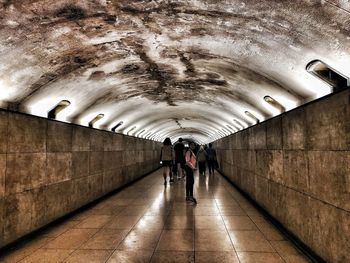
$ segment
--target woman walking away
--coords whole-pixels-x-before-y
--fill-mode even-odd
[[[196,157],[193,151],[195,149],[195,145],[192,141],[189,146],[189,148],[186,152],[185,157],[186,163],[185,167],[186,175],[186,201],[190,201],[194,203],[194,204],[198,204],[196,200],[193,196],[194,176],[194,172],[196,165]]]
[[[205,175],[206,169],[206,165],[207,155],[206,151],[205,151],[203,146],[200,146],[200,148],[197,154],[197,158],[199,171],[200,174]]]
[[[170,170],[172,166],[173,160],[173,156],[174,156],[170,138],[166,138],[163,143],[163,148],[162,146],[160,158],[162,165],[163,169],[164,185],[167,185],[167,178],[169,175],[170,179],[170,182],[172,182],[172,178],[170,176]]]

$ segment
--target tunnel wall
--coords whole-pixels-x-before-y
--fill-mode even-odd
[[[350,93],[349,89],[306,105],[217,141],[216,145],[221,172],[266,210],[285,227],[294,234],[327,262],[350,262],[350,146]]]
[[[5,245],[94,200],[134,180],[159,167],[159,143],[109,132],[22,114],[0,111],[0,248]]]

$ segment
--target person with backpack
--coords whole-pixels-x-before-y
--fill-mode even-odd
[[[161,151],[160,158],[163,169],[164,184],[166,187],[167,183],[167,178],[169,175],[170,179],[169,182],[172,183],[173,181],[171,170],[172,164],[173,166],[173,161],[174,157],[173,150],[170,138],[166,138],[163,143],[163,148],[162,146]]]
[[[185,154],[185,159],[186,163],[185,167],[186,175],[186,201],[190,201],[194,203],[195,204],[197,204],[197,202],[193,195],[194,179],[194,171],[196,168],[196,157],[193,151],[195,148],[195,144],[192,142],[190,142],[189,147]]]
[[[214,174],[214,170],[216,169],[217,163],[217,159],[216,150],[212,147],[212,143],[209,143],[209,148],[207,148],[207,161],[208,165],[209,175]]]

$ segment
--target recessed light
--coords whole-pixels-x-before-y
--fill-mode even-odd
[[[63,100],[61,101],[52,109],[48,112],[48,118],[52,119],[56,119],[57,114],[66,108],[71,104],[70,101],[66,100]]]
[[[100,120],[104,117],[104,114],[98,114],[95,118],[90,121],[88,125],[92,128],[95,123]]]
[[[256,123],[259,123],[260,121],[257,117],[250,112],[249,111],[245,111],[245,114],[256,121]]]

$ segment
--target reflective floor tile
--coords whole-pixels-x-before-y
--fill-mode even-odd
[[[138,249],[151,250],[156,248],[161,232],[161,230],[154,230],[150,231],[144,230],[146,231],[141,231],[133,230],[128,234],[118,248],[120,250]]]
[[[111,229],[122,229],[129,230],[139,221],[140,217],[141,216],[118,216],[111,218],[111,219],[105,226],[104,224],[104,228]]]
[[[200,229],[195,231],[195,251],[234,251],[233,246],[230,239],[228,234],[227,234],[226,230],[222,231],[212,230],[208,230]]]
[[[110,256],[112,254],[113,250],[76,250],[63,262],[66,263],[105,263]]]
[[[258,230],[256,226],[251,219],[247,216],[223,216],[223,219],[227,229],[232,230]]]
[[[236,252],[232,251],[233,252],[196,252],[195,255],[195,262],[198,263],[239,263],[239,261],[237,257]]]
[[[95,234],[99,229],[71,229],[66,232],[50,242],[43,247],[47,248],[68,249],[74,249],[78,248]]]
[[[113,218],[112,216],[108,215],[91,215],[76,226],[76,228],[101,228],[109,221]]]
[[[276,253],[269,253],[249,252],[237,252],[238,254],[239,259],[241,263],[282,263],[284,262],[282,258]]]
[[[195,228],[197,229],[201,229],[220,230],[225,230],[225,227],[224,222],[221,216],[195,216]]]
[[[192,230],[164,230],[159,241],[159,242],[158,246],[156,250],[178,251],[193,251],[194,249],[194,231]]]
[[[259,231],[243,231],[229,230],[229,233],[234,246],[236,250],[236,251],[253,252],[275,252],[275,251],[270,244]]]
[[[194,217],[192,216],[169,216],[167,219],[167,220],[164,227],[166,229],[194,229]]]
[[[128,233],[128,230],[112,229],[101,229],[100,231],[95,234],[92,238],[82,245],[81,249],[115,249],[120,243]]]
[[[157,251],[153,256],[151,260],[151,263],[180,263],[178,262],[185,263],[194,263],[194,253],[192,252],[182,252],[162,251]]]
[[[20,261],[22,263],[59,263],[65,260],[74,250],[72,249],[40,249],[35,252],[29,256]]]
[[[122,250],[116,250],[107,262],[108,263],[149,263],[152,255],[153,254],[153,250],[134,250],[130,251]]]

